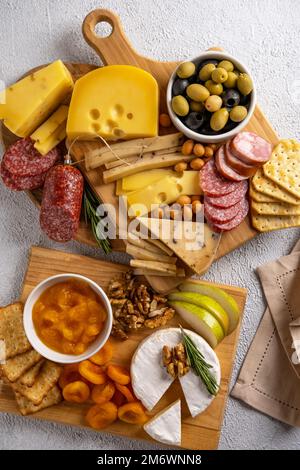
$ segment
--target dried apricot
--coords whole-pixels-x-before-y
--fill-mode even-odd
[[[86,361],[82,361],[79,365],[79,371],[82,377],[83,377],[90,382],[97,385],[104,384],[107,380],[106,374],[104,373],[103,368],[94,364],[88,360],[84,360]]]
[[[143,406],[141,403],[136,401],[137,402],[128,403],[122,406],[118,409],[118,418],[122,421],[132,424],[144,424],[148,419]]]
[[[95,354],[89,359],[94,363],[98,365],[103,365],[110,361],[112,357],[113,353],[113,347],[110,341],[108,340],[102,348]]]
[[[66,385],[63,389],[63,396],[66,401],[77,403],[83,403],[88,400],[90,394],[90,390],[87,384],[82,381],[76,381]]]
[[[106,372],[107,374],[113,381],[122,385],[126,385],[130,383],[130,374],[127,368],[124,367],[119,365],[113,364],[109,364]]]
[[[120,391],[116,389],[114,394],[112,398],[112,402],[115,403],[118,408],[124,404],[126,400],[125,397]],[[116,383],[115,384],[116,386]]]
[[[102,429],[108,426],[113,423],[117,419],[118,415],[118,411],[117,406],[110,401],[102,404],[97,404],[91,407],[87,413],[86,418],[87,423],[94,429]]]
[[[130,390],[129,386],[122,385],[115,382],[115,386],[118,391],[121,392],[127,401],[128,402],[132,402],[136,401],[136,399],[132,391],[133,390]]]
[[[111,400],[115,392],[115,385],[110,381],[109,381],[104,384],[99,385],[95,385],[93,388],[91,397],[94,402],[98,404],[101,404]]]
[[[78,370],[78,364],[68,364],[70,365],[65,365],[59,379],[59,385],[62,389],[68,384],[76,381],[81,380],[81,376]]]

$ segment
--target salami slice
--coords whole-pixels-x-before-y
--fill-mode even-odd
[[[49,153],[43,156],[34,148],[34,142],[29,138],[25,138],[17,141],[8,148],[3,157],[3,163],[6,169],[13,175],[29,177],[39,175],[48,171],[60,158],[60,151],[56,148],[52,149]]]
[[[230,207],[224,208],[216,207],[212,205],[204,198],[204,214],[208,222],[214,224],[222,224],[228,222],[237,216],[237,215],[241,209],[244,200],[239,201],[234,205]]]
[[[269,160],[271,156],[272,148],[271,144],[261,137],[256,134],[252,132],[241,132],[235,136],[231,142],[230,147],[235,156],[239,158],[244,162],[251,165],[257,166],[261,166]]]
[[[227,222],[211,224],[211,228],[215,231],[218,232],[225,231],[229,231],[239,226],[246,217],[248,213],[249,209],[249,204],[247,198],[244,198],[239,211],[237,215],[234,218]]]
[[[42,229],[50,239],[60,242],[66,242],[72,239],[78,230],[81,208],[84,183],[83,178],[79,170],[69,165],[57,165],[49,170],[45,182],[41,207],[40,218],[40,224]]]
[[[248,178],[252,176],[256,173],[257,169],[257,166],[253,166],[253,164],[250,165],[245,163],[234,155],[230,148],[230,141],[228,141],[225,146],[225,161],[227,164],[229,166],[236,172],[240,175],[244,176]]]
[[[46,172],[39,175],[34,176],[30,177],[26,177],[13,175],[7,170],[1,161],[0,172],[1,176],[4,184],[10,189],[15,191],[32,190],[40,188],[43,186],[46,176]]]
[[[225,147],[223,144],[217,151],[215,160],[217,169],[219,172],[224,178],[235,182],[239,182],[244,180],[248,178],[239,174],[228,165],[225,159]]]
[[[216,197],[210,197],[206,196],[205,199],[210,205],[221,208],[227,208],[232,206],[236,204],[243,199],[248,189],[248,182],[246,179],[241,186],[232,192],[227,195]]]
[[[236,182],[232,182],[222,177],[218,172],[213,159],[210,159],[200,171],[200,186],[205,195],[212,197],[217,197],[226,195],[232,192],[241,186],[244,183]]]

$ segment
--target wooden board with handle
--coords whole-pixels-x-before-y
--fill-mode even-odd
[[[239,326],[233,333],[222,341],[216,349],[221,365],[222,378],[220,391],[216,398],[205,412],[192,420],[183,399],[182,447],[190,449],[217,449],[222,424],[224,411],[228,395],[231,374],[239,333]],[[52,275],[71,272],[87,276],[96,282],[105,289],[112,278],[127,270],[129,266],[111,263],[83,256],[36,247],[33,247],[29,257],[29,263],[20,300],[24,302],[31,291],[39,282]],[[79,405],[64,402],[56,406],[44,410],[33,415],[31,417],[76,426],[86,426],[84,416],[89,404]],[[128,341],[122,342],[115,340],[115,349],[113,362],[129,366],[133,353],[140,342],[153,331],[146,329],[130,335]],[[103,431],[127,437],[152,440],[140,426],[130,425],[117,421]],[[9,387],[0,383],[0,412],[18,413],[14,397]],[[179,384],[175,382],[154,409],[153,414],[159,411],[182,395]],[[215,284],[233,296],[237,302],[242,316],[246,299],[246,289]],[[178,326],[179,318],[177,314],[167,326]],[[180,318],[180,323],[185,326],[184,322]]]

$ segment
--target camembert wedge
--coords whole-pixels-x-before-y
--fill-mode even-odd
[[[154,439],[162,443],[171,445],[175,445],[180,446],[181,442],[181,402],[179,398],[178,400],[173,403],[165,409],[160,412],[144,425],[144,430]]]

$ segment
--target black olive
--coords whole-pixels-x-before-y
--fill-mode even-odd
[[[200,128],[203,124],[205,120],[205,116],[203,112],[191,112],[183,121],[184,123],[188,128],[192,130],[196,130]]]
[[[201,62],[197,65],[197,71],[198,69],[197,76],[200,70],[204,65],[212,63],[213,64],[217,67],[217,66],[219,62],[219,60],[215,59],[209,59],[205,60]]]
[[[179,78],[174,81],[172,89],[173,96],[182,95],[184,94],[185,90],[189,84],[189,81],[186,79],[179,79]]]
[[[241,95],[239,104],[242,106],[248,107],[246,106],[248,106],[250,102],[250,98],[251,94],[249,94],[245,96],[243,95]]]
[[[221,96],[225,107],[231,108],[238,105],[240,102],[240,94],[237,90],[233,89],[229,89],[224,92],[223,92]]]

